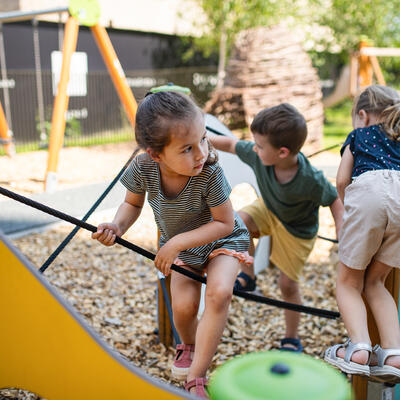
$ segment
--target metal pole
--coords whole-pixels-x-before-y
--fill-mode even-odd
[[[42,10],[26,12],[19,11],[15,11],[3,13],[0,13],[0,22],[12,22],[24,20],[29,20],[37,16],[47,14],[57,13],[68,12],[69,8],[68,7],[65,7],[61,8],[57,8]]]
[[[42,75],[40,55],[40,47],[38,27],[38,22],[36,18],[32,19],[33,29],[33,43],[35,67],[36,81],[37,96],[38,108],[38,112],[40,128],[40,140],[45,141],[47,137],[46,133],[45,124],[45,118],[44,105],[43,94]]]

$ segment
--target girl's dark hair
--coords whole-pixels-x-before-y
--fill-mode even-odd
[[[381,85],[372,85],[368,87],[355,98],[353,109],[353,115],[357,115],[361,109],[368,113],[373,114],[377,116],[382,124],[385,131],[390,138],[397,141],[400,141],[400,97],[398,93],[395,89]]]
[[[197,117],[204,114],[189,96],[171,91],[161,91],[155,93],[149,94],[141,101],[136,114],[135,135],[138,145],[143,149],[150,148],[159,153],[170,143],[172,132],[179,128],[188,130],[192,122]],[[209,155],[206,164],[214,164],[218,159],[216,152],[208,140],[209,148]]]

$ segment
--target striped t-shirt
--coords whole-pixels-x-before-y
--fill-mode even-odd
[[[144,153],[134,159],[121,178],[121,183],[130,191],[137,194],[147,194],[148,201],[153,211],[157,225],[160,231],[160,247],[177,234],[195,229],[212,221],[210,208],[219,206],[227,201],[231,192],[231,188],[225,177],[221,168],[218,163],[211,165],[205,165],[200,175],[190,177],[184,189],[174,198],[169,198],[164,195],[161,187],[159,165],[152,160],[148,154]],[[207,261],[209,255],[214,249],[223,248],[244,252],[248,250],[249,242],[249,234],[241,218],[235,213],[235,222],[233,232],[228,236],[198,247],[188,249],[181,252],[178,257],[186,264],[196,268],[202,268]]]

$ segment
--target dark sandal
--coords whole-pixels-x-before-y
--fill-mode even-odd
[[[209,399],[205,387],[207,383],[207,378],[203,377],[201,378],[196,378],[190,381],[185,383],[184,387],[186,391],[190,392],[191,388],[195,387],[195,395],[198,397],[202,398]]]
[[[256,277],[253,278],[244,272],[240,272],[237,278],[241,278],[246,282],[246,285],[242,285],[242,283],[237,279],[235,281],[234,288],[235,290],[246,291],[254,291],[256,288]]]
[[[303,351],[303,347],[300,341],[300,339],[296,338],[283,338],[280,343],[281,345],[280,350],[285,351],[289,351],[293,352],[300,353]],[[295,346],[294,348],[292,347],[286,347],[287,343],[288,344]]]

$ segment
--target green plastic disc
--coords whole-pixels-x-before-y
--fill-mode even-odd
[[[93,26],[99,21],[100,17],[100,6],[97,0],[69,0],[69,12],[73,17],[77,18],[80,24],[86,26]]]
[[[191,90],[189,88],[176,85],[170,83],[162,86],[156,87],[151,88],[149,92],[154,93],[162,91],[170,91],[179,92],[184,94],[189,95],[191,94]]]
[[[270,351],[268,352],[252,353],[234,358],[218,368],[212,377],[208,389],[209,393],[212,400],[291,400],[296,399],[319,400],[352,400],[351,388],[345,377],[332,367],[322,361],[306,355],[280,351]]]

